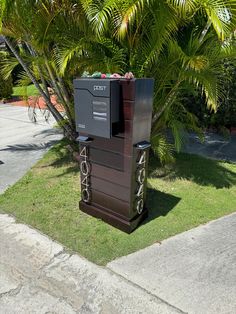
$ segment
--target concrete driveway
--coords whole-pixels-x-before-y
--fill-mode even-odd
[[[38,123],[34,124],[29,121],[27,110],[29,109],[25,107],[16,107],[4,104],[0,104],[0,193],[2,193],[11,185],[20,179],[43,155],[52,145],[62,138],[62,136],[58,129],[52,128],[55,121],[52,117],[48,124],[42,116],[42,115],[38,113]]]

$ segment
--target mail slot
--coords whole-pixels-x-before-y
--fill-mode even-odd
[[[79,133],[82,132],[92,136],[97,136],[105,138],[111,138],[115,133],[119,131],[117,126],[120,120],[120,85],[118,80],[112,79],[90,79],[82,78],[74,80],[75,98],[76,129]]]
[[[130,79],[105,79],[83,78],[74,80],[76,124],[79,133],[78,140],[80,147],[80,167],[81,199],[79,207],[84,212],[95,217],[102,219],[108,223],[128,233],[132,232],[148,215],[148,210],[146,200],[148,157],[149,159],[150,140],[154,83],[153,79],[146,78]]]

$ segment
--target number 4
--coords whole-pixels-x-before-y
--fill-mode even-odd
[[[85,146],[80,153],[80,156],[83,157],[87,158],[87,147]]]
[[[82,179],[81,185],[83,185],[87,187],[89,186],[89,180],[87,175],[86,177],[84,177],[83,181]]]
[[[137,163],[139,164],[137,165],[145,164],[146,160],[146,151],[144,151],[141,155]]]

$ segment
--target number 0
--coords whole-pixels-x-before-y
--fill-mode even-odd
[[[82,193],[82,200],[87,203],[90,202],[90,191],[87,189],[83,189],[81,195]]]
[[[136,209],[139,215],[140,214],[142,213],[144,204],[143,199],[140,199],[137,203]]]
[[[89,174],[90,170],[90,166],[88,162],[87,161],[83,161],[80,163],[80,167],[81,173],[85,176],[87,176]]]

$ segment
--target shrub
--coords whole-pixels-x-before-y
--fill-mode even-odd
[[[13,88],[12,77],[10,77],[6,80],[5,81],[1,75],[0,78],[0,99],[6,99],[10,98],[13,92]]]
[[[194,93],[186,93],[183,102],[187,109],[197,117],[201,126],[205,128],[212,128],[216,130],[221,132],[225,130],[236,126],[236,70],[234,65],[229,63],[225,62],[224,67],[225,68],[224,73],[222,76],[222,80],[225,80],[224,89],[226,97],[220,101],[219,106],[216,112],[213,112],[206,107],[206,100],[197,89]]]
[[[13,83],[11,74],[8,78],[6,78],[4,77],[2,73],[0,75],[0,99],[6,99],[10,98],[13,92]],[[3,61],[6,57],[6,55],[3,51],[0,55],[0,68],[1,66]]]

